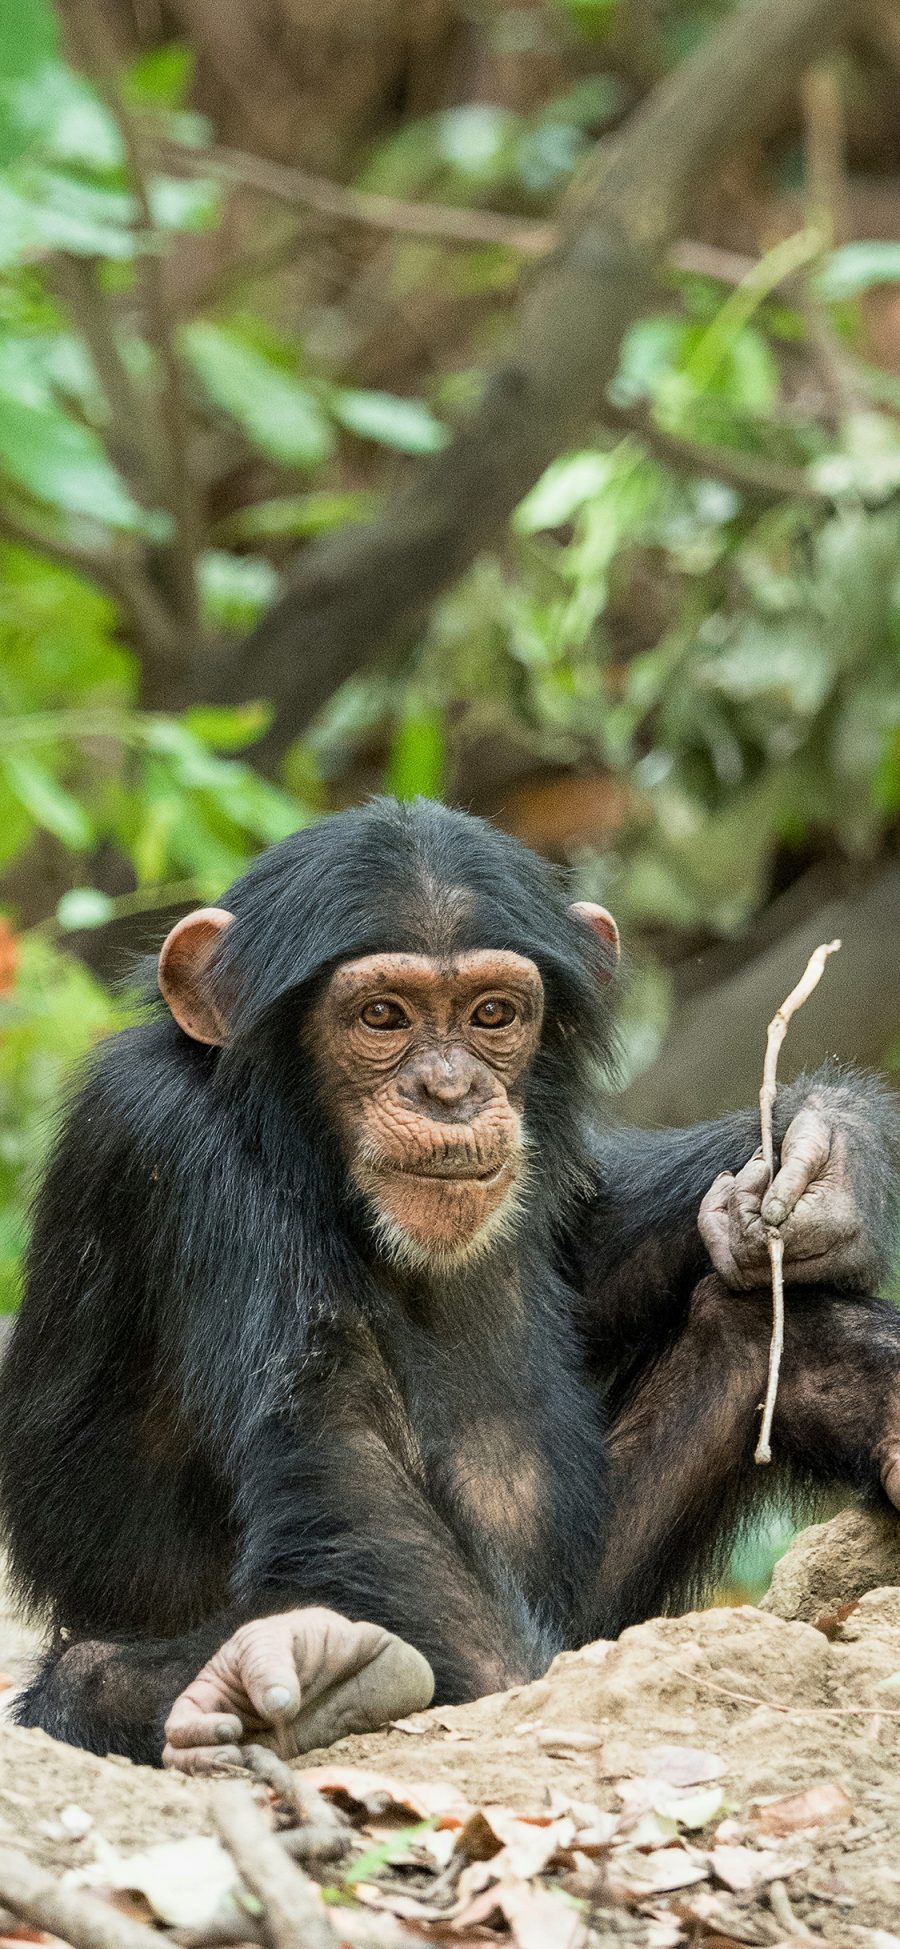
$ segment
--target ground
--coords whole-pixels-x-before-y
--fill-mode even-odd
[[[432,1710],[383,1733],[347,1740],[302,1762],[304,1782],[313,1781],[350,1813],[363,1848],[430,1812],[438,1826],[350,1880],[361,1909],[329,1908],[338,1942],[509,1941],[520,1949],[567,1949],[613,1938],[652,1949],[688,1942],[767,1944],[810,1937],[855,1949],[900,1949],[900,1546],[890,1522],[848,1513],[802,1536],[780,1568],[765,1608],[718,1609],[651,1622],[557,1660],[544,1680],[464,1707]],[[102,1860],[92,1877],[113,1887],[139,1886],[138,1870],[112,1866],[107,1843],[121,1853],[217,1830],[215,1791],[209,1785],[74,1752],[39,1734],[0,1727],[0,1906],[5,1901],[3,1847],[10,1844],[62,1870]],[[1,1616],[0,1663],[16,1678],[28,1648],[26,1633]],[[340,1886],[343,1870],[327,1869],[317,1879]]]

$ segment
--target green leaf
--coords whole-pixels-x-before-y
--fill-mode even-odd
[[[209,550],[204,553],[199,564],[199,580],[204,612],[209,621],[242,630],[252,625],[274,598],[278,585],[277,571],[261,557],[233,555],[225,551]]]
[[[245,749],[260,739],[269,728],[273,717],[273,707],[267,700],[256,700],[232,708],[202,705],[192,707],[183,713],[182,720],[193,736],[215,751],[233,752]]]
[[[613,465],[610,454],[586,451],[562,457],[552,462],[515,511],[513,522],[518,533],[531,534],[560,527],[569,522],[580,508],[608,485]]]
[[[851,242],[829,254],[814,278],[815,294],[822,300],[833,302],[852,298],[878,285],[900,282],[900,241],[871,241]]]
[[[154,221],[163,229],[177,232],[200,231],[213,227],[219,219],[222,207],[222,192],[220,184],[211,179],[158,177],[151,181],[148,191],[149,202]]]
[[[343,427],[357,436],[406,453],[426,455],[447,446],[450,436],[448,431],[423,401],[399,397],[386,392],[338,389],[333,395],[332,406],[334,416]]]
[[[132,63],[125,80],[125,95],[127,100],[138,105],[156,108],[179,109],[185,105],[190,91],[195,65],[194,49],[186,42],[174,41],[144,53]]]
[[[115,911],[114,904],[110,897],[98,889],[87,887],[78,887],[70,890],[59,900],[56,911],[57,922],[64,931],[77,931],[91,929],[104,925],[112,918]]]
[[[445,737],[440,712],[422,709],[407,716],[396,731],[389,756],[385,781],[386,789],[400,799],[411,799],[419,795],[435,798],[441,796],[444,782],[446,759]]]
[[[324,490],[303,495],[277,497],[240,510],[217,523],[217,535],[230,541],[249,541],[285,538],[305,538],[365,519],[374,512],[378,504],[376,495],[362,490],[339,492]]]
[[[0,466],[17,484],[43,502],[66,512],[82,514],[119,529],[137,529],[145,525],[146,515],[131,496],[107,458],[99,439],[89,428],[77,424],[52,405],[30,405],[0,389]]]
[[[85,808],[64,789],[47,769],[31,756],[20,753],[3,756],[0,762],[7,784],[36,824],[54,834],[70,850],[81,851],[89,845],[93,837],[93,826]]]
[[[186,327],[181,338],[188,358],[211,400],[240,424],[252,442],[271,458],[285,465],[314,467],[329,457],[334,445],[334,433],[316,391],[308,383],[290,373],[230,329],[200,320]]]
[[[0,79],[19,78],[33,73],[54,57],[58,43],[58,24],[51,0],[12,0],[0,10]]]

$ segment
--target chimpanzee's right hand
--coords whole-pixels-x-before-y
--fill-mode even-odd
[[[305,1607],[245,1623],[227,1640],[175,1702],[167,1721],[163,1765],[193,1774],[241,1763],[240,1742],[250,1741],[272,1747],[285,1759],[328,1744],[347,1734],[369,1731],[430,1703],[435,1684],[430,1665],[417,1650],[386,1630],[366,1622],[354,1623],[327,1608]]]

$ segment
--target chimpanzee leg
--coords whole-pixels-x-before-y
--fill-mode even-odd
[[[766,1494],[841,1484],[872,1500],[885,1500],[882,1481],[900,1482],[900,1312],[881,1300],[811,1288],[788,1289],[785,1344],[773,1434],[773,1466],[761,1469],[752,1462],[767,1371],[772,1306],[768,1293],[736,1295],[713,1277],[702,1280],[692,1296],[688,1321],[675,1343],[639,1381],[611,1430],[612,1515],[609,1538],[583,1623],[583,1635],[615,1635],[629,1624],[684,1603],[724,1558],[734,1528]]]
[[[101,1755],[119,1753],[140,1764],[159,1765],[165,1713],[159,1698],[173,1698],[181,1682],[185,1658],[190,1655],[190,1641],[74,1640],[60,1636],[42,1659],[40,1668],[14,1702],[14,1719],[19,1726],[38,1727],[58,1739]],[[199,1666],[207,1652],[207,1635],[198,1633],[194,1660]]]

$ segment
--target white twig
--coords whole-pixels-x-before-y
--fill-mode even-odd
[[[773,1128],[773,1112],[777,1089],[776,1074],[779,1053],[792,1017],[811,995],[822,976],[826,959],[842,947],[839,939],[817,947],[810,958],[803,975],[768,1025],[763,1080],[760,1092],[761,1131],[763,1156],[769,1170],[771,1184],[775,1171]],[[772,1280],[773,1317],[766,1393],[759,1436],[754,1458],[757,1465],[771,1462],[771,1432],[779,1378],[784,1333],[783,1239],[778,1228],[768,1228],[767,1238]]]

